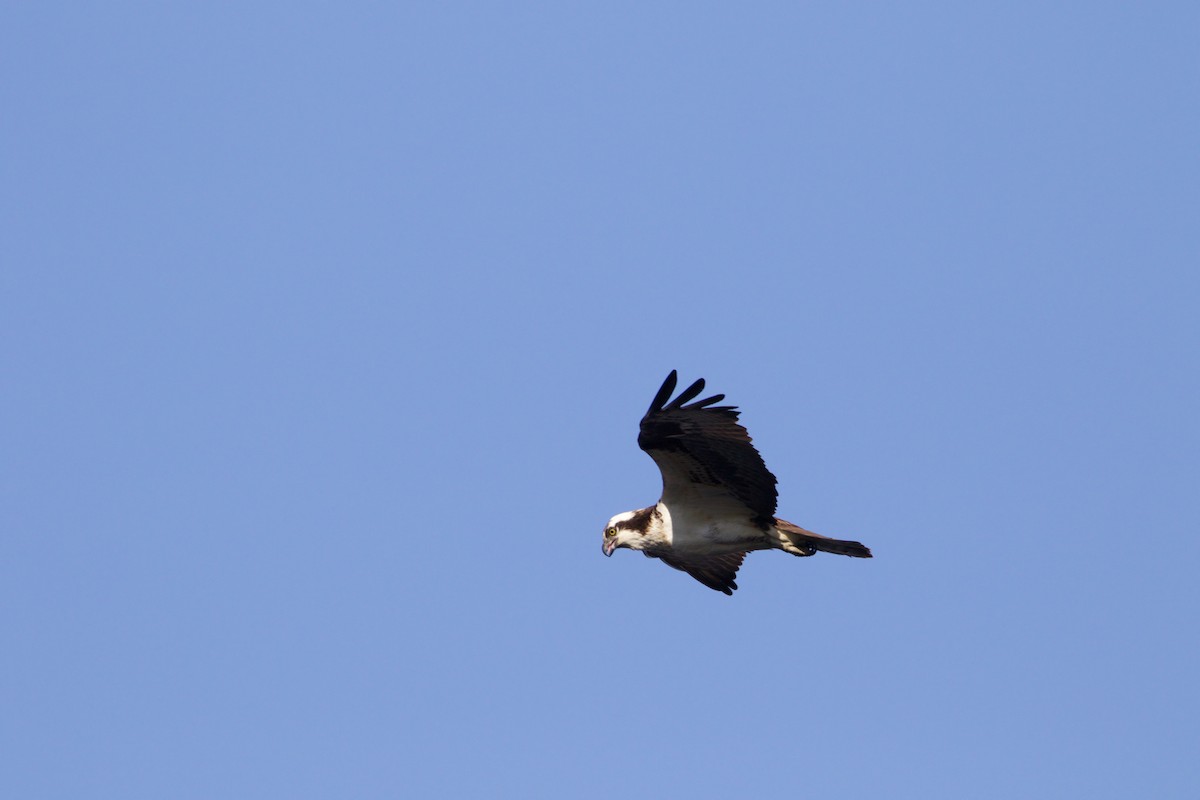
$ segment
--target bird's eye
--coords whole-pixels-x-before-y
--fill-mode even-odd
[[[611,526],[605,530],[605,537],[612,537],[616,535],[617,529]]]

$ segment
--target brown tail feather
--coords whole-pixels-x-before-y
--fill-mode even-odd
[[[786,536],[790,543],[800,549],[809,551],[804,555],[811,555],[818,551],[859,558],[872,558],[871,550],[859,542],[835,539],[811,532],[785,520],[775,519],[776,529],[782,534]]]

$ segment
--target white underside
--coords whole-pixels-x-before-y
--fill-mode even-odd
[[[748,521],[744,508],[737,515],[724,513],[710,504],[698,506],[687,504],[669,505],[661,501],[657,505],[662,521],[661,526],[655,526],[655,538],[664,543],[683,558],[688,555],[707,556],[779,547],[779,537],[773,530],[765,532]]]

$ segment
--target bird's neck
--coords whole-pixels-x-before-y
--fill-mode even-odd
[[[669,509],[661,501],[654,506],[650,507],[643,539],[646,543],[646,550],[652,550],[658,548],[671,548],[673,542],[671,516]]]

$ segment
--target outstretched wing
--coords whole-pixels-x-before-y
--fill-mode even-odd
[[[641,421],[638,443],[657,463],[663,478],[663,503],[691,503],[697,510],[707,507],[715,513],[735,513],[741,510],[757,525],[765,529],[773,524],[777,500],[776,478],[766,467],[745,428],[737,422],[739,413],[734,406],[714,406],[725,397],[721,394],[692,402],[704,389],[704,379],[698,380],[668,403],[677,383],[677,373],[672,369]]]
[[[730,596],[738,588],[735,580],[736,574],[741,565],[746,554],[744,551],[719,555],[681,560],[670,555],[654,555],[675,569],[684,571],[706,586]]]

